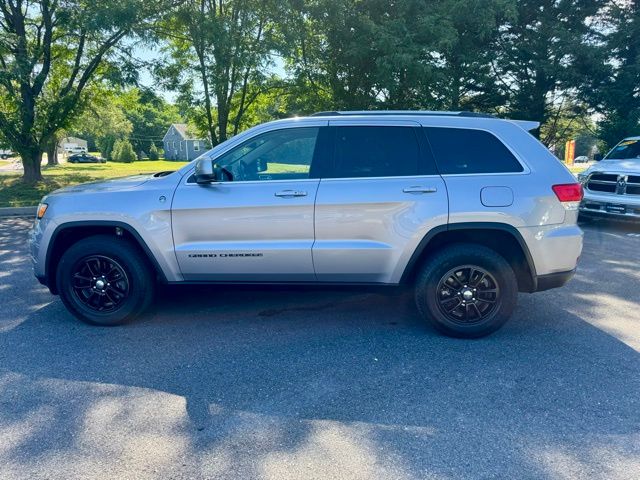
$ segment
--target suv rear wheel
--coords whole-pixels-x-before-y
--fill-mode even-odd
[[[484,246],[472,244],[456,244],[440,251],[429,259],[420,273],[416,283],[415,297],[417,306],[424,319],[440,332],[453,337],[476,338],[490,334],[500,328],[510,317],[517,300],[517,280],[511,267],[505,259],[494,251]]]
[[[69,310],[78,318],[90,324],[106,326],[118,325],[133,319],[145,310],[152,300],[154,289],[154,278],[151,270],[137,248],[125,239],[106,235],[97,235],[79,241],[71,246],[61,257],[57,271],[57,283],[62,301]]]

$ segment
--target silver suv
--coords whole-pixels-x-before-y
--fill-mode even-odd
[[[576,222],[582,189],[565,167],[527,131],[538,124],[463,112],[323,112],[309,117],[277,121],[257,126],[224,142],[179,170],[81,185],[59,190],[43,198],[30,239],[36,278],[61,297],[68,310],[84,321],[101,325],[117,325],[140,315],[151,303],[156,283],[275,283],[413,285],[418,308],[424,319],[446,335],[475,338],[497,330],[513,312],[518,292],[534,292],[561,286],[573,276],[582,247],[582,233]]]

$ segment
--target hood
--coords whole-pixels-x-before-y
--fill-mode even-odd
[[[73,193],[89,193],[94,192],[117,191],[127,189],[141,185],[152,178],[153,174],[149,174],[145,175],[137,175],[92,182],[67,187],[54,191],[50,195]]]
[[[588,174],[595,172],[608,172],[617,173],[634,174],[632,175],[640,174],[640,159],[632,159],[630,160],[603,160],[592,166],[586,171],[583,173]]]

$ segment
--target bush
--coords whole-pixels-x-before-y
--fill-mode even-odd
[[[126,140],[117,140],[114,145],[112,152],[112,160],[115,162],[130,163],[134,162],[137,158],[135,152],[131,143]]]
[[[152,144],[150,148],[148,156],[150,160],[158,160],[160,156],[160,154],[158,148],[154,145],[156,144]]]

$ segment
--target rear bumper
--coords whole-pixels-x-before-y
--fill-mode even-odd
[[[560,287],[564,285],[575,275],[576,269],[567,271],[548,274],[537,276],[537,285],[536,292],[538,292]]]

